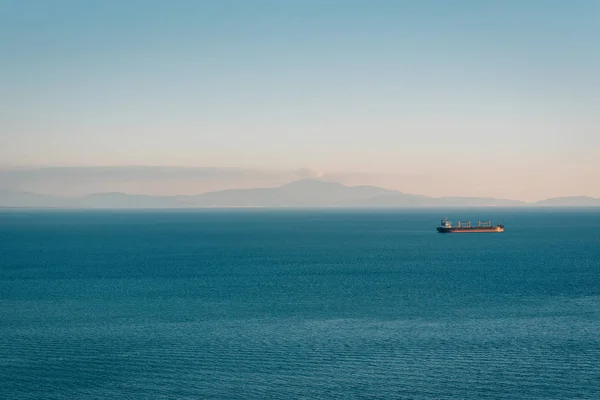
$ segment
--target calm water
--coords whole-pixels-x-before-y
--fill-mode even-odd
[[[424,399],[600,399],[600,211],[508,210],[479,209],[446,211],[144,211],[133,212],[79,211],[0,211],[0,397],[4,399],[186,398],[211,399],[353,399],[391,398]],[[441,235],[434,228],[445,214],[451,219],[489,219],[507,224],[502,234]]]

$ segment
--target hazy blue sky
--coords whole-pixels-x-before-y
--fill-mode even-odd
[[[99,1],[0,0],[0,165],[176,165],[281,169],[312,168],[317,170],[396,174],[412,173],[457,183],[457,188],[476,187],[472,193],[531,198],[563,194],[600,194],[600,1],[567,0],[511,1],[354,1],[348,0],[212,1]],[[434,187],[423,186],[422,193],[437,194]]]

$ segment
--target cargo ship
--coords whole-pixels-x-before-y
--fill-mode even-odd
[[[471,225],[471,221],[464,222],[458,221],[458,225],[454,226],[452,224],[445,216],[441,221],[441,225],[437,227],[437,231],[441,233],[461,233],[474,232],[472,233],[481,232],[504,232],[504,224],[492,225],[490,219],[486,222],[477,221],[477,225]]]

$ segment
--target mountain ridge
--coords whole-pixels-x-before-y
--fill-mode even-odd
[[[0,190],[0,207],[25,207],[34,208],[38,207],[73,208],[207,208],[230,207],[367,207],[372,208],[397,207],[459,207],[492,206],[512,207],[519,206],[600,206],[600,199],[587,196],[557,197],[529,203],[518,200],[478,197],[433,197],[416,194],[410,194],[369,185],[347,186],[341,183],[309,178],[293,181],[280,186],[248,189],[227,189],[195,195],[158,196],[117,192],[104,192],[75,197],[63,197],[23,191]]]

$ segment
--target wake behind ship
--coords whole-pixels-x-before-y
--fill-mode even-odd
[[[461,233],[474,232],[472,233],[481,232],[504,232],[504,224],[492,225],[490,220],[484,222],[478,221],[476,225],[472,226],[469,220],[466,224],[458,220],[458,226],[453,226],[452,222],[448,221],[445,216],[441,221],[441,225],[436,229],[440,233]]]

